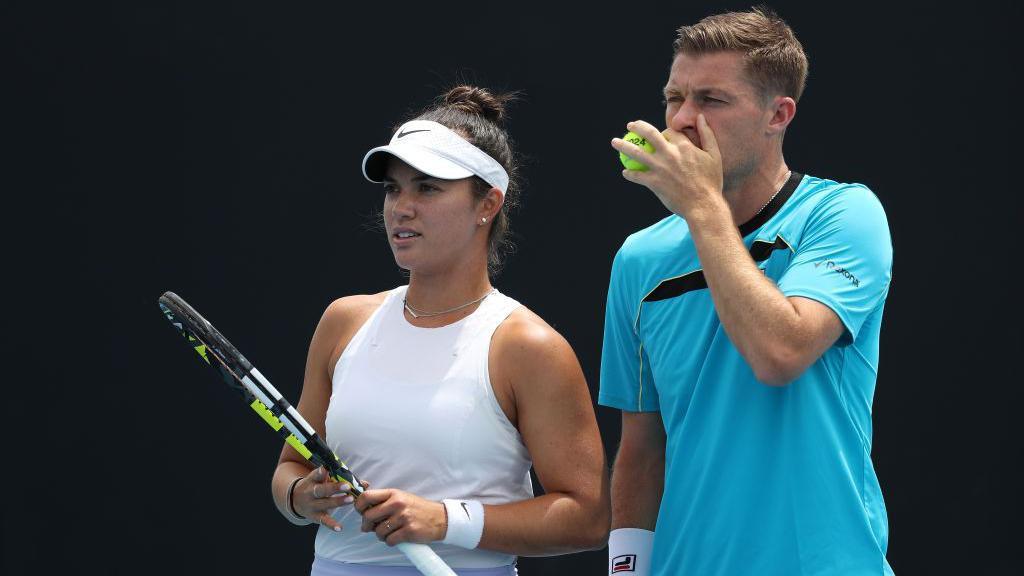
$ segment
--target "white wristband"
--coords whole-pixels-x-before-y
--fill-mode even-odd
[[[636,528],[620,528],[610,531],[608,544],[609,552],[609,574],[628,573],[632,576],[647,576],[650,572],[651,551],[654,538],[654,532],[648,530]]]
[[[479,543],[482,535],[484,524],[484,511],[483,506],[480,502],[473,500],[464,500],[444,499],[443,503],[447,514],[447,531],[442,543],[454,545],[469,549],[475,549]]]

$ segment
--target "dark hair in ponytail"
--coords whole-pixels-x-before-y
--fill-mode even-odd
[[[519,191],[518,164],[512,141],[503,126],[506,117],[505,106],[518,98],[516,93],[494,94],[483,88],[461,84],[449,90],[437,99],[434,105],[414,119],[435,121],[454,131],[496,160],[509,173],[509,184],[505,194],[503,206],[492,222],[488,239],[488,270],[493,276],[499,272],[507,255],[512,252],[514,247],[509,239],[509,212],[519,205]],[[478,199],[485,197],[491,186],[478,177],[474,177],[476,184],[474,192]]]

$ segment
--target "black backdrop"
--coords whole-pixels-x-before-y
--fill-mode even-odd
[[[267,489],[280,443],[199,365],[159,314],[155,300],[165,289],[177,291],[204,312],[291,398],[298,397],[307,342],[323,308],[336,296],[382,290],[403,282],[372,220],[382,196],[358,171],[364,150],[387,139],[390,127],[457,80],[526,92],[511,114],[510,129],[527,157],[525,206],[513,221],[519,249],[496,284],[546,318],[572,342],[596,394],[604,297],[611,258],[625,235],[662,217],[665,211],[649,192],[623,181],[609,141],[634,117],[664,123],[659,102],[676,26],[742,3],[493,4],[291,3],[90,3],[6,2],[0,9],[5,55],[13,57],[5,75],[5,223],[8,301],[7,455],[4,466],[3,561],[5,574],[157,574],[304,573],[311,558],[312,529],[296,529],[277,516]],[[786,158],[795,170],[872,186],[887,209],[895,245],[895,275],[886,313],[874,417],[874,458],[890,513],[890,562],[899,575],[1010,572],[1019,530],[1021,464],[1020,287],[1012,242],[1021,207],[1017,178],[1016,33],[1022,10],[1011,3],[963,3],[954,11],[881,5],[778,2],[774,5],[795,28],[811,60],[810,82],[786,142]],[[523,575],[603,573],[604,551],[558,558],[521,560]],[[607,450],[614,453],[619,431],[616,412],[597,409]]]

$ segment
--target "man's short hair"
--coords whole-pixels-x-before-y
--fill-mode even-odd
[[[686,54],[695,55],[727,51],[743,53],[748,78],[766,100],[776,95],[789,96],[798,102],[804,89],[808,72],[808,62],[802,46],[791,29],[781,18],[768,8],[758,6],[747,12],[730,12],[706,17],[694,25],[683,26],[678,29],[678,37],[674,43],[674,55]]]

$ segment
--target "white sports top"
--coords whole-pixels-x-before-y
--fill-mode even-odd
[[[476,499],[485,504],[509,503],[534,497],[530,478],[531,458],[516,428],[511,424],[495,399],[489,376],[488,355],[493,331],[521,304],[497,291],[488,296],[472,314],[449,325],[437,328],[422,328],[411,325],[404,316],[403,301],[407,286],[394,289],[349,342],[334,370],[332,393],[326,416],[326,442],[358,476],[376,488],[398,488],[437,502],[446,498]],[[344,529],[337,533],[320,526],[315,543],[315,555],[341,562],[389,565],[411,565],[401,552],[378,541],[375,534],[360,532],[361,518],[352,506],[341,506],[333,513]],[[513,564],[514,555],[435,543],[431,546],[452,568],[486,568]]]

